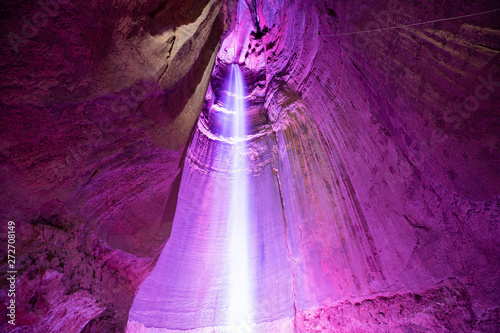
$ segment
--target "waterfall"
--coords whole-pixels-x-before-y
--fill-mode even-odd
[[[229,216],[228,221],[229,237],[228,241],[229,245],[229,303],[228,320],[231,326],[236,326],[237,332],[250,332],[252,324],[252,299],[251,280],[253,275],[250,268],[249,215],[249,194],[248,187],[249,183],[248,164],[245,140],[238,140],[245,136],[247,131],[246,124],[246,111],[244,99],[244,85],[242,73],[238,65],[232,64],[230,71],[226,102],[226,106],[232,114],[231,125],[231,137],[235,139],[231,157],[233,174],[231,182]]]

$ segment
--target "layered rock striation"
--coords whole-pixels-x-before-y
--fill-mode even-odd
[[[141,331],[146,327],[195,329],[223,325],[222,308],[208,304],[176,303],[174,296],[154,310],[169,314],[162,323],[146,322],[148,316],[126,318],[139,287],[185,293],[187,286],[212,298],[224,290],[224,281],[214,290],[213,281],[225,276],[218,267],[200,268],[200,261],[224,262],[218,255],[217,225],[205,225],[207,210],[223,212],[228,200],[224,180],[232,170],[224,154],[231,151],[232,141],[218,131],[221,113],[218,107],[229,65],[238,63],[247,82],[248,148],[243,154],[250,162],[247,172],[254,182],[252,208],[256,218],[252,241],[257,244],[254,267],[261,267],[255,317],[261,331],[298,329],[303,332],[345,331],[416,332],[439,331],[494,332],[499,330],[498,291],[500,185],[499,176],[499,13],[491,2],[393,1],[254,1],[117,2],[114,6],[97,2],[56,2],[45,23],[18,44],[9,39],[10,32],[22,37],[24,25],[44,8],[33,2],[5,4],[2,28],[2,164],[1,218],[18,222],[19,318],[17,331],[123,331],[128,319],[143,323],[129,328]],[[163,249],[158,265],[169,277],[184,269],[191,278],[185,281],[163,281],[149,274]],[[185,261],[185,252],[197,261]],[[183,155],[185,142],[191,143]],[[202,271],[208,279],[199,280]]]
[[[170,233],[178,187],[175,180],[179,172],[185,143],[201,109],[223,26],[220,1],[113,1],[49,1],[15,1],[2,4],[1,43],[1,173],[0,214],[2,221],[2,240],[7,238],[7,220],[16,222],[17,241],[16,246],[17,291],[16,326],[12,327],[2,320],[0,331],[37,332],[123,332],[136,290],[151,270]],[[1,299],[3,319],[8,299],[6,289],[6,252],[2,251]]]

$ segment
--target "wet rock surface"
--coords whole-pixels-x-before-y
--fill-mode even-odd
[[[33,1],[2,4],[1,45],[1,171],[0,217],[16,221],[18,230],[18,332],[123,332],[136,291],[150,273],[171,232],[186,141],[202,109],[200,126],[210,130],[213,104],[223,90],[222,79],[229,63],[239,63],[247,81],[249,111],[256,139],[251,144],[252,173],[269,178],[273,212],[284,226],[275,246],[290,245],[279,260],[283,279],[290,282],[280,316],[296,315],[294,323],[303,332],[342,331],[413,332],[435,331],[498,332],[498,287],[500,190],[498,141],[500,92],[498,12],[395,29],[388,28],[494,10],[492,2],[394,1],[248,1],[240,15],[235,1],[100,2],[59,0],[48,9]],[[209,148],[216,138],[208,130],[199,135],[200,145],[187,156],[201,185],[213,182]],[[263,318],[277,319],[263,289]],[[40,21],[40,12],[46,13],[47,21]]]
[[[422,294],[416,293],[395,294],[388,296],[381,296],[357,301],[331,302],[325,302],[323,307],[312,308],[299,313],[296,319],[298,329],[302,332],[450,332],[480,332],[487,331],[492,332],[498,329],[497,325],[491,326],[485,330],[481,327],[483,322],[475,317],[471,307],[470,298],[465,289],[452,281],[444,281],[440,287],[429,289]]]
[[[244,58],[245,66],[260,72],[263,54],[265,61],[267,115],[276,137],[275,164],[279,178],[295,274],[295,300],[298,310],[320,305],[327,297],[333,300],[364,298],[381,293],[431,289],[436,284],[451,277],[462,282],[470,295],[470,306],[478,318],[498,307],[498,278],[494,262],[498,262],[498,138],[497,134],[499,93],[492,82],[498,80],[498,53],[496,11],[468,18],[360,34],[350,32],[380,29],[468,14],[490,11],[494,7],[482,2],[449,6],[436,1],[418,5],[404,2],[363,1],[346,3],[318,3],[314,6],[298,3],[265,2],[255,6],[261,27],[268,27],[268,32],[255,42],[267,46],[263,52],[248,43],[249,55]]]
[[[136,289],[151,270],[170,233],[176,194],[175,178],[180,171],[182,152],[201,108],[222,28],[219,1],[182,1],[166,5],[158,1],[55,1],[16,1],[2,4],[0,68],[2,77],[0,101],[1,111],[1,174],[0,215],[2,219],[2,241],[7,239],[7,221],[15,220],[17,231],[17,315],[15,332],[120,332],[124,329]],[[7,254],[2,257],[2,305],[9,301],[5,291]],[[12,331],[11,327],[2,319],[0,331]],[[173,13],[169,5],[174,5],[178,10]]]

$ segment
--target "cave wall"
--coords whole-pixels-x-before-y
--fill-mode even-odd
[[[290,331],[290,308],[285,304],[293,304],[293,325],[303,332],[338,331],[495,331],[498,321],[497,249],[498,195],[497,97],[495,93],[498,47],[495,13],[393,29],[355,34],[350,33],[453,17],[492,9],[485,4],[419,4],[388,2],[261,2],[239,1],[232,6],[228,31],[224,35],[195,137],[186,156],[186,183],[194,177],[200,198],[191,196],[189,189],[179,194],[183,209],[176,217],[177,228],[173,237],[184,241],[165,248],[157,266],[138,293],[129,317],[130,333],[189,329],[193,332],[225,331],[223,319],[225,278],[224,269],[203,268],[206,282],[174,269],[177,256],[188,262],[184,270],[193,272],[192,263],[204,262],[204,267],[224,267],[224,246],[212,244],[203,259],[197,255],[224,216],[192,218],[193,206],[216,211],[219,204],[230,202],[220,189],[222,175],[230,169],[229,153],[222,130],[225,114],[219,110],[222,97],[227,93],[224,83],[230,63],[240,64],[247,84],[247,117],[251,128],[246,159],[250,160],[249,183],[264,184],[248,201],[261,203],[255,207],[252,225],[264,224],[275,236],[272,242],[261,237],[263,261],[250,261],[249,266],[257,270],[273,260],[277,263],[259,277],[255,295],[258,306],[253,316],[258,331]],[[285,251],[271,252],[271,260],[266,246],[271,242]],[[262,213],[272,212],[272,219],[260,218]],[[191,230],[204,230],[206,224],[207,233],[193,234]],[[278,288],[281,298],[271,296]],[[217,186],[206,183],[210,178]]]
[[[177,188],[175,180],[180,170],[183,150],[203,102],[223,26],[220,1],[77,1],[56,0],[52,1],[11,1],[1,4],[1,116],[1,174],[0,215],[2,219],[2,245],[7,236],[7,220],[15,221],[17,233],[17,259],[16,332],[118,332],[124,329],[136,289],[151,270],[170,232]],[[2,249],[2,317],[7,303],[6,254]],[[0,331],[11,331],[12,327],[2,320]]]
[[[214,64],[214,78],[223,70],[215,59],[222,36],[218,60],[241,62],[251,86],[250,102],[254,121],[274,145],[272,162],[293,260],[295,323],[302,331],[374,329],[428,329],[494,331],[498,328],[498,238],[499,190],[498,169],[499,41],[498,12],[417,26],[356,34],[351,33],[492,10],[491,1],[406,1],[247,1],[249,11],[238,17],[237,2],[205,1],[117,1],[113,3],[54,0],[48,8],[35,1],[2,3],[1,72],[1,145],[2,184],[0,211],[3,221],[16,220],[18,233],[18,331],[123,331],[136,290],[149,274],[170,233],[185,143],[202,107]],[[373,321],[363,319],[365,313],[377,314]],[[224,30],[221,10],[226,13]]]
[[[347,33],[428,21],[495,9],[487,2],[384,2],[380,1],[291,3],[257,2],[255,13],[264,35],[258,45],[244,60],[246,66],[266,73],[266,109],[276,135],[276,162],[283,195],[283,207],[293,248],[297,307],[302,310],[316,306],[318,317],[326,298],[329,309],[340,301],[371,299],[378,294],[424,292],[444,282],[451,284],[459,282],[471,298],[467,306],[473,315],[465,320],[470,330],[485,318],[498,316],[498,130],[498,23],[498,12],[444,22],[358,34]],[[349,324],[338,324],[332,315],[324,328],[348,330]],[[432,329],[434,323],[417,323],[424,329]],[[442,329],[454,331],[447,323],[439,323]],[[387,328],[384,323],[379,323],[379,329]],[[340,303],[338,311],[345,309]]]

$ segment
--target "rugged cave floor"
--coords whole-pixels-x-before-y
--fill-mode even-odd
[[[249,151],[257,165],[269,165],[270,176],[278,178],[280,212],[287,220],[286,236],[295,265],[293,298],[297,316],[273,321],[286,331],[288,318],[301,332],[500,332],[498,283],[500,191],[499,169],[499,60],[500,40],[499,13],[493,1],[266,1],[202,0],[139,1],[55,0],[47,4],[35,1],[13,1],[1,5],[1,100],[0,211],[3,241],[7,239],[6,221],[16,221],[16,267],[18,272],[15,329],[2,320],[0,327],[5,332],[124,332],[136,292],[153,269],[172,231],[182,170],[198,118],[209,128],[214,124],[209,112],[222,86],[226,62],[240,63],[247,81],[250,121],[257,136]],[[489,13],[427,24],[360,34],[348,34],[483,12]],[[2,305],[8,303],[6,253],[2,258]],[[210,165],[204,150],[194,152],[202,168]],[[273,313],[273,306],[264,304],[263,311]],[[204,135],[208,147],[213,137]]]

